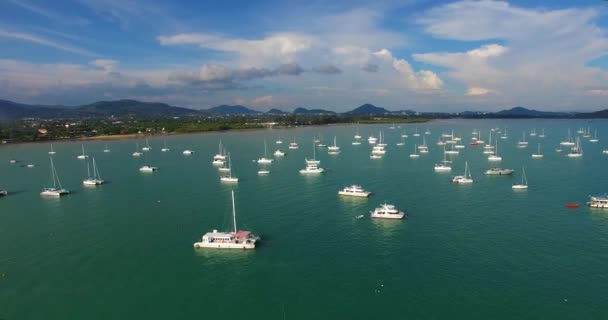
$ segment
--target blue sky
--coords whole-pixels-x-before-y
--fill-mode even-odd
[[[429,1],[415,0],[387,1],[170,1],[109,0],[2,0],[0,8],[0,98],[27,103],[76,105],[95,101],[129,98],[195,108],[206,108],[221,104],[242,104],[261,110],[277,107],[286,111],[301,106],[345,111],[367,102],[393,110],[410,109],[425,111],[497,110],[518,105],[544,110],[590,110],[608,107],[608,1]]]

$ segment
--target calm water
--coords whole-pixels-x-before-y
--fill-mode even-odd
[[[152,138],[148,162],[161,168],[153,175],[137,172],[145,160],[133,158],[135,140],[108,142],[111,153],[101,153],[106,142],[87,142],[84,147],[95,156],[106,185],[87,189],[80,184],[86,173],[85,161],[76,159],[80,149],[80,142],[55,143],[55,164],[63,185],[74,193],[60,199],[42,199],[38,192],[49,181],[48,144],[0,146],[0,185],[13,193],[0,201],[0,319],[232,319],[365,319],[379,316],[400,319],[595,319],[608,318],[608,211],[564,208],[569,201],[584,204],[589,194],[607,192],[607,156],[601,152],[608,143],[607,121],[455,121],[430,122],[429,154],[413,160],[408,156],[422,139],[413,137],[415,125],[404,126],[410,135],[404,147],[396,146],[402,129],[390,130],[385,126],[359,126],[363,138],[384,129],[388,151],[383,160],[370,160],[370,145],[351,146],[354,126],[343,126],[205,134],[167,137],[171,153],[161,153],[162,138]],[[221,184],[211,161],[220,138],[232,154],[235,173],[241,180],[235,188],[239,225],[261,234],[264,243],[254,252],[230,251],[195,251],[191,245],[207,230],[230,228],[230,186]],[[508,127],[510,139],[498,141],[503,167],[517,169],[514,177],[489,177],[481,174],[491,166],[481,148],[468,145],[473,127],[481,130],[486,141],[490,127]],[[328,173],[310,178],[297,173],[312,152],[311,139],[319,132],[328,145],[336,135],[343,152],[335,157],[320,149],[317,153]],[[451,174],[434,173],[432,165],[442,159],[442,147],[436,146],[437,136],[454,128],[468,146],[455,157]],[[554,151],[568,131],[589,125],[598,131],[599,143],[584,142],[584,156],[576,160]],[[259,177],[254,159],[262,156],[265,138],[272,153],[279,135],[288,155],[270,166],[271,175]],[[372,221],[367,213],[385,200],[409,212],[408,221]],[[355,182],[376,193],[367,200],[337,198],[337,190]],[[461,174],[467,159],[476,183],[466,186],[449,183],[452,174]],[[527,137],[531,145],[525,149],[515,148],[524,130],[545,128],[547,138]],[[515,193],[510,186],[519,181],[522,165],[526,166],[530,190]],[[542,143],[544,159],[530,159],[538,142]],[[11,156],[38,167],[26,168],[8,162]],[[295,135],[301,149],[287,151],[287,145]],[[184,148],[197,151],[191,156],[181,155]],[[418,126],[422,134],[427,124]]]

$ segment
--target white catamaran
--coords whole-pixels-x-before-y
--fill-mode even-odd
[[[101,178],[98,168],[96,164],[95,158],[93,156],[92,160],[93,170],[93,175],[91,175],[90,166],[89,162],[88,164],[87,162],[87,177],[84,181],[83,179],[83,184],[89,186],[95,186],[99,185],[104,184],[105,181]]]
[[[39,195],[46,196],[58,197],[69,194],[71,192],[68,190],[63,188],[60,181],[54,166],[53,159],[51,156],[50,161],[50,170],[52,182],[53,187],[47,187],[43,188],[43,191]]]
[[[230,232],[218,232],[218,230],[214,230],[203,235],[201,241],[193,244],[194,248],[206,248],[229,249],[255,249],[256,243],[262,239],[260,237],[253,234],[250,231],[238,230],[237,227],[234,194],[234,190],[232,190],[232,210],[234,231]]]

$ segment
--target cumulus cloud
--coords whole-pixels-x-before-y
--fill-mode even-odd
[[[312,70],[315,72],[321,74],[325,74],[330,75],[335,74],[339,74],[343,71],[337,67],[333,65],[322,65],[324,66],[317,67]]]
[[[389,49],[383,49],[372,54],[381,60],[389,62],[392,66],[392,68],[402,75],[402,79],[407,87],[411,89],[435,90],[443,88],[443,81],[435,73],[429,70],[425,70],[415,71],[411,65],[407,60],[395,58]]]

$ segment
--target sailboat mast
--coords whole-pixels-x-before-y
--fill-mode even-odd
[[[235,205],[234,194],[234,190],[232,190],[232,205],[233,217],[234,231],[236,234],[237,230],[236,219]]]
[[[90,178],[91,177],[90,170],[90,164],[91,163],[87,162],[87,178]]]

